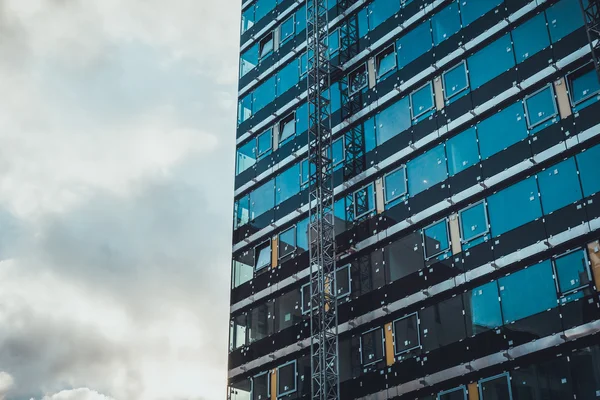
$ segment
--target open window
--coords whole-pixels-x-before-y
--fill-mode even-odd
[[[255,254],[255,263],[254,270],[257,271],[261,270],[267,267],[271,264],[271,241],[269,240],[255,247],[254,256]]]
[[[361,365],[366,366],[371,365],[383,359],[384,353],[383,351],[384,347],[384,333],[382,328],[375,328],[362,334],[360,338],[360,347]]]
[[[294,360],[282,365],[277,368],[277,395],[278,397],[282,396],[296,392],[297,388],[297,367],[296,360]]]
[[[376,55],[375,59],[376,75],[377,79],[381,79],[387,74],[395,69],[396,69],[397,61],[395,49],[395,45],[393,44],[384,49],[383,51]]]
[[[278,256],[280,260],[294,253],[296,249],[296,227],[292,226],[286,230],[279,233],[278,246]]]
[[[273,52],[274,48],[274,41],[273,32],[269,32],[264,38],[260,40],[259,45],[259,60],[267,57]]]
[[[350,73],[349,78],[349,95],[351,96],[356,93],[367,87],[368,79],[367,64],[365,63],[360,66]]]
[[[279,142],[282,143],[296,134],[296,126],[295,113],[291,113],[282,119],[279,123]]]
[[[393,325],[394,333],[394,344],[395,354],[398,355],[408,352],[420,346],[420,342],[418,314],[414,313],[403,317],[394,321]]]
[[[447,220],[443,219],[423,229],[423,238],[425,257],[428,260],[442,255],[450,250],[450,240]]]
[[[558,113],[554,92],[552,84],[550,84],[545,87],[530,95],[525,97],[524,101],[528,126],[531,130],[532,129],[554,118]]]
[[[456,388],[445,391],[439,393],[437,397],[437,400],[467,400],[467,391],[465,387],[461,386]]]
[[[403,166],[389,173],[384,176],[384,181],[385,203],[388,204],[394,201],[403,197],[407,194],[406,172],[406,168]]]
[[[270,375],[272,375],[268,372],[263,372],[253,377],[252,394],[252,400],[266,400],[270,398]]]
[[[355,219],[361,218],[369,214],[375,210],[375,200],[374,185],[375,184],[371,183],[366,186],[354,192],[353,196],[354,210]]]

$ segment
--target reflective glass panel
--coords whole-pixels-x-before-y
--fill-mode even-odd
[[[393,137],[411,127],[411,123],[409,98],[405,97],[389,107],[377,114],[375,118],[376,124],[377,140],[377,144],[380,145]]]
[[[414,92],[410,96],[412,117],[413,119],[417,118],[422,115],[434,108],[433,86],[431,82]]]
[[[237,287],[252,279],[254,272],[253,258],[252,251],[248,251],[242,255],[234,256],[233,263],[233,288]]]
[[[459,7],[457,2],[452,3],[439,12],[433,15],[431,22],[433,33],[433,39],[436,46],[459,31],[461,28],[461,24],[459,12]]]
[[[398,62],[398,68],[402,68],[428,51],[432,48],[433,44],[429,20],[428,22],[423,23],[399,39],[396,43]]]
[[[278,332],[290,327],[301,321],[301,316],[302,316],[300,304],[301,298],[299,289],[295,289],[284,294],[275,300],[275,315],[276,331]]]
[[[392,45],[376,56],[376,68],[377,78],[379,79],[389,72],[396,68],[396,56],[395,47]]]
[[[438,400],[465,400],[466,398],[466,393],[465,388],[461,387],[460,388],[452,389],[448,391],[441,392],[438,396]]]
[[[270,129],[260,134],[257,138],[257,156],[260,157],[269,153],[272,147],[272,130]]]
[[[250,344],[273,334],[273,302],[269,300],[269,302],[261,304],[252,309],[249,314],[250,324],[249,338]]]
[[[304,251],[308,251],[308,218],[298,222],[296,226],[296,242],[297,248]]]
[[[332,156],[333,166],[337,166],[337,165],[342,163],[345,159],[344,137],[343,139],[343,137],[336,140],[332,143]]]
[[[278,245],[279,246],[278,251],[278,255],[280,259],[294,252],[296,248],[296,227],[292,227],[284,231],[279,234]]]
[[[600,160],[600,145],[597,145],[577,155],[576,158],[579,169],[581,182],[583,189],[584,196],[588,196],[600,191],[600,177],[598,171],[598,160]]]
[[[277,392],[278,396],[287,394],[292,393],[296,391],[296,361],[292,362],[279,367],[277,371]]]
[[[259,270],[270,265],[271,263],[271,249],[270,242],[260,245],[255,248],[255,270]]]
[[[525,101],[526,113],[529,127],[532,128],[556,116],[558,112],[554,97],[554,91],[550,85],[542,90],[526,98]]]
[[[556,288],[554,283],[552,267],[550,261],[547,260],[502,278],[498,281],[500,293],[502,309],[505,323],[510,323],[535,314],[539,313],[557,306]]]
[[[394,342],[395,354],[400,354],[419,346],[419,334],[417,314],[412,314],[397,320],[393,323],[394,335]]]
[[[465,63],[461,63],[447,71],[443,75],[443,82],[444,88],[445,98],[448,99],[468,88],[469,84],[467,74],[466,65]]]
[[[487,214],[486,212],[485,203],[482,202],[464,209],[460,213],[460,217],[461,237],[464,242],[480,236],[488,232]]]
[[[255,4],[255,21],[259,21],[265,16],[272,10],[275,8],[276,4],[276,0],[257,0]]]
[[[474,289],[465,293],[464,298],[464,305],[466,313],[467,331],[470,337],[486,331],[502,326],[503,323],[499,299],[498,284],[494,281]]]
[[[252,92],[239,101],[238,106],[238,125],[249,119],[252,115],[252,104],[253,94]]]
[[[354,195],[354,202],[355,218],[359,218],[369,213],[375,209],[374,187],[373,183],[353,193]]]
[[[281,174],[276,177],[276,204],[278,205],[282,203],[298,193],[300,190],[300,164],[295,164]]]
[[[528,137],[528,132],[522,104],[518,102],[481,122],[477,126],[478,141],[482,159],[486,159],[491,156]]]
[[[249,72],[257,66],[258,62],[258,44],[255,44],[246,51],[241,55],[240,66],[240,75],[243,76]]]
[[[282,43],[294,36],[295,23],[295,19],[294,16],[292,16],[282,23],[280,29],[280,33],[281,41]]]
[[[446,150],[448,162],[448,168],[450,176],[453,176],[458,173],[463,171],[479,162],[479,150],[477,140],[476,129],[473,127],[446,141]]]
[[[293,87],[298,83],[299,77],[298,60],[294,60],[279,71],[277,75],[277,94],[278,96],[284,93]]]
[[[281,121],[279,125],[280,131],[280,135],[279,142],[281,143],[288,139],[292,137],[296,134],[296,129],[295,116],[294,114],[290,114]]]
[[[254,376],[253,380],[252,395],[252,400],[265,400],[269,399],[270,393],[270,389],[269,380],[270,372],[266,372],[259,375]]]
[[[361,362],[364,366],[376,362],[383,358],[383,330],[380,328],[361,334]]]
[[[351,289],[350,282],[350,265],[339,268],[336,272],[336,289],[337,297],[340,298],[344,297],[350,294]]]
[[[553,43],[557,41],[584,25],[583,17],[578,0],[562,0],[546,10],[547,19],[549,24],[550,35]]]
[[[420,232],[412,232],[406,236],[395,241],[384,248],[385,266],[387,270],[387,275],[392,282],[419,271],[425,267],[422,239]]]
[[[583,198],[578,176],[574,158],[570,158],[543,171],[538,174],[538,180],[544,214],[548,214]]]
[[[236,174],[239,174],[244,171],[251,167],[256,163],[255,146],[255,141],[251,140],[239,148],[238,149],[236,155]]]
[[[550,45],[550,40],[546,23],[545,13],[541,13],[519,26],[512,31],[512,35],[514,44],[516,58],[518,63],[522,62]]]
[[[588,67],[574,73],[568,77],[570,97],[572,102],[575,106],[579,104],[600,92],[600,83],[597,74],[593,68]]]
[[[477,19],[482,16],[495,7],[503,3],[503,0],[461,0],[461,13],[463,26],[467,26]]]
[[[554,261],[559,285],[560,292],[565,293],[581,287],[590,283],[588,264],[584,250],[578,250],[559,257]]]
[[[277,77],[273,76],[256,88],[253,95],[253,112],[256,113],[274,100],[276,96],[276,78]]]
[[[398,169],[384,176],[384,181],[385,199],[386,203],[388,203],[406,194],[407,189],[406,184],[406,171],[404,167]]]
[[[252,400],[250,396],[251,396],[251,382],[249,377],[241,382],[238,382],[231,385],[229,389],[231,396],[231,400]]]
[[[391,17],[400,10],[400,4],[399,0],[375,0],[368,6],[369,12],[369,27],[371,30],[375,28],[383,22]]]
[[[484,84],[515,66],[515,59],[513,54],[510,33],[497,40],[468,58],[469,71],[471,87],[473,90],[478,88]],[[475,0],[476,3],[482,0]],[[489,60],[495,60],[492,62]]]
[[[254,6],[250,6],[249,8],[245,10],[242,14],[242,18],[241,23],[242,24],[241,33],[243,33],[249,29],[254,25]]]
[[[538,189],[535,177],[531,177],[488,197],[488,208],[492,233],[493,236],[497,236],[516,228],[526,223],[534,220],[542,215],[541,205],[538,194]]]
[[[448,230],[448,225],[446,220],[443,220],[428,227],[423,230],[423,236],[426,258],[430,258],[443,253],[450,249],[450,244]]]
[[[444,145],[439,145],[411,161],[407,164],[409,193],[411,197],[447,179],[448,175],[445,157]]]
[[[349,87],[350,94],[354,94],[362,89],[367,86],[367,70],[366,65],[362,65],[350,74],[350,89]]]
[[[273,34],[271,33],[264,38],[259,42],[259,59],[263,59],[269,56],[273,51],[274,47],[274,43]]]
[[[509,377],[505,374],[497,377],[485,379],[479,382],[481,393],[481,400],[507,400],[512,398]]]
[[[256,189],[250,193],[250,204],[251,218],[253,219],[261,215],[274,207],[275,198],[274,197],[274,181],[270,180]]]

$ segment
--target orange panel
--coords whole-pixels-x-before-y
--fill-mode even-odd
[[[479,394],[478,387],[477,383],[470,383],[468,386],[468,396],[469,400],[479,400]]]
[[[272,268],[276,268],[278,265],[278,238],[276,237],[275,236],[272,240],[272,252],[271,250],[272,258]]]
[[[596,286],[596,290],[600,292],[600,241],[595,241],[587,245],[589,259],[591,264],[591,269],[594,280],[595,286]]]
[[[271,400],[276,400],[277,398],[277,370],[275,369],[271,371],[271,378],[270,382],[271,388]]]
[[[392,323],[387,323],[384,328],[385,332],[385,344],[386,358],[386,362],[387,366],[393,365],[395,361],[394,346],[393,332],[392,327]]]

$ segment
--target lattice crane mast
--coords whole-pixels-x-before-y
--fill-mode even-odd
[[[591,49],[592,56],[597,74],[600,80],[600,0],[579,0],[585,23],[587,34]]]

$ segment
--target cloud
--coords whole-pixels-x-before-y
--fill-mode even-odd
[[[106,0],[91,3],[83,0],[5,0],[0,2],[0,92],[5,94],[0,102],[0,249],[0,367],[0,400],[42,399],[194,400],[222,398],[225,391],[235,122],[239,3],[232,0],[217,2],[182,0],[168,3],[156,0]]]

